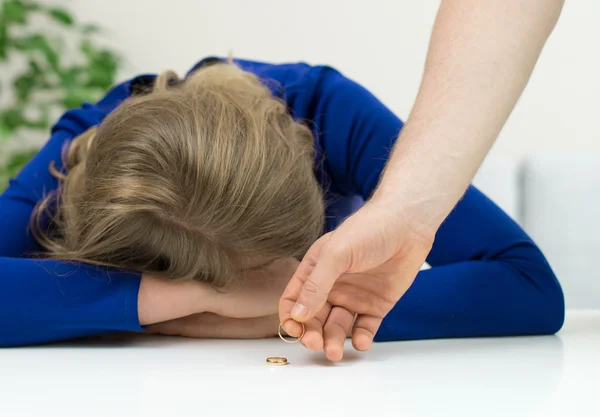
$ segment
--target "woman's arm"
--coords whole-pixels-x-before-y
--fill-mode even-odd
[[[112,90],[96,105],[86,104],[81,108],[68,111],[52,129],[52,136],[43,148],[24,168],[0,197],[0,326],[3,330],[0,334],[0,346],[11,346],[46,342],[116,331],[142,331],[141,326],[203,312],[212,293],[204,287],[193,283],[185,284],[165,282],[156,278],[83,264],[22,258],[30,252],[40,250],[28,228],[32,210],[45,193],[56,189],[58,180],[47,170],[53,161],[58,169],[62,168],[61,153],[64,145],[87,129],[100,123],[107,114],[129,95],[129,83],[123,83]]]
[[[553,334],[561,328],[564,320],[564,297],[560,286],[551,268],[539,249],[518,225],[474,187],[470,187],[464,196],[439,229],[428,262],[432,265],[431,269],[420,272],[410,288],[385,318],[376,337],[378,341],[390,340],[459,337]]]
[[[148,327],[146,331],[147,334],[159,334],[171,336],[179,336],[191,338],[210,338],[233,339],[254,339],[276,337],[278,333],[278,329],[279,319],[277,314],[273,314],[268,316],[249,318],[237,318],[225,317],[210,313],[196,314],[178,319],[156,324]]]
[[[36,344],[120,331],[143,331],[142,326],[174,319],[206,311],[213,295],[211,289],[197,283],[177,283],[163,281],[155,278],[92,265],[67,263],[61,261],[8,258],[0,258],[0,329],[0,346],[15,346]]]

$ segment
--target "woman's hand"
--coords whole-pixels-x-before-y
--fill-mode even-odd
[[[209,313],[201,313],[149,326],[146,331],[147,334],[158,334],[196,338],[220,338],[243,339],[252,339],[273,337],[277,336],[279,320],[276,314],[267,316],[243,319],[224,317]]]
[[[142,277],[138,294],[138,315],[139,321],[142,326],[153,324],[188,316],[197,313],[206,312],[215,297],[215,291],[209,284],[188,281],[186,282],[179,282],[168,280],[149,274],[143,274]]]
[[[325,235],[312,246],[292,278],[281,298],[279,306],[279,316],[281,320],[291,317],[298,322],[288,321],[283,326],[291,336],[299,336],[301,332],[300,322],[305,323],[306,331],[303,341],[304,345],[312,350],[324,349],[329,360],[340,360],[343,355],[343,345],[347,334],[351,333],[354,347],[358,350],[368,350],[383,319],[412,284],[416,275],[422,266],[433,244],[433,234],[421,233],[408,226],[412,223],[406,221],[395,212],[370,202],[334,231]]]
[[[234,338],[239,339],[262,338],[277,336],[279,321],[277,313],[278,300],[294,272],[300,264],[296,259],[290,258],[275,261],[264,267],[251,269],[244,271],[239,284],[232,289],[221,292],[215,290],[204,284],[193,284],[203,288],[204,294],[202,305],[202,313],[189,315],[184,317],[148,326],[146,333],[151,334],[161,334],[197,338]]]
[[[232,318],[251,318],[277,315],[279,299],[299,264],[298,260],[291,258],[277,260],[266,267],[244,271],[241,282],[234,287],[223,292],[214,291],[208,300],[205,311],[221,316]]]

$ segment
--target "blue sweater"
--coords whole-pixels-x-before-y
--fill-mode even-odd
[[[541,251],[516,223],[474,187],[470,188],[438,231],[433,248],[427,259],[432,268],[419,273],[414,284],[385,319],[376,337],[377,341],[457,337],[550,334],[560,330],[564,317],[564,301],[561,287]],[[98,124],[140,85],[151,83],[154,75],[143,75],[116,86],[97,104],[85,104],[64,114],[53,128],[49,141],[10,184],[0,200],[0,347],[33,344],[117,331],[142,331],[137,312],[140,275],[99,267],[31,257],[31,253],[40,250],[27,227],[32,210],[44,194],[57,188],[57,181],[47,170],[52,160],[61,168],[61,152],[63,145],[90,127]],[[334,203],[327,209],[327,229],[331,230],[373,192],[403,123],[368,91],[330,67],[310,66],[302,63],[277,65],[239,60],[237,65],[255,74],[279,97],[284,99],[293,117],[307,122],[313,131],[317,152],[315,173],[326,191],[326,198]],[[195,68],[211,59],[200,62]]]

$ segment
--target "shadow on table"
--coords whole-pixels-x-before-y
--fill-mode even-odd
[[[537,357],[546,357],[563,358],[563,345],[561,339],[555,335],[549,336],[500,337],[494,338],[446,339],[376,343],[369,352],[357,352],[346,347],[344,358],[341,362],[333,364],[326,360],[322,353],[315,354],[311,359],[311,364],[336,366],[364,362],[368,363],[375,362],[385,362],[391,359],[395,360],[400,357],[404,360],[409,360],[414,357],[420,360],[428,358],[432,359],[443,356],[446,361],[455,356],[459,358],[470,357],[482,355],[489,356],[498,356],[525,355],[535,352]]]
[[[111,349],[112,348],[131,348],[129,347],[155,349],[159,348],[180,346],[187,342],[191,342],[189,338],[178,337],[159,335],[150,335],[134,333],[117,333],[97,336],[93,336],[41,345],[17,348],[20,349],[44,349],[85,348]]]

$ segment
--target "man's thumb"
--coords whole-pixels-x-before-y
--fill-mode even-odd
[[[299,296],[291,312],[291,317],[298,322],[304,322],[314,317],[326,303],[329,294],[336,281],[343,273],[347,271],[350,265],[350,260],[346,250],[330,250],[329,242],[322,249],[319,255],[317,262],[308,277],[303,283]]]

